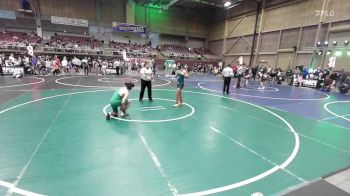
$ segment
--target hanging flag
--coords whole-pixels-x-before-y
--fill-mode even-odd
[[[130,61],[129,57],[128,59],[127,56],[125,49],[122,53],[123,59],[126,61]]]
[[[334,56],[330,57],[329,56],[329,60],[328,67],[331,68],[335,67],[336,60],[336,56],[332,55]]]
[[[244,61],[243,60],[243,56],[240,56],[238,61],[240,65],[243,65]]]
[[[27,47],[27,53],[31,56],[35,55],[34,54],[33,50],[33,46],[31,46],[30,43]]]

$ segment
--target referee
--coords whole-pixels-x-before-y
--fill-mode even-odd
[[[222,75],[224,80],[223,93],[225,93],[225,91],[228,95],[229,93],[231,78],[233,75],[233,70],[230,66],[229,64],[227,65],[226,65],[224,69],[222,71]]]
[[[152,96],[152,87],[153,73],[149,63],[147,62],[146,62],[144,67],[140,70],[141,76],[141,89],[139,97],[139,101],[142,102],[144,94],[144,91],[147,86],[148,93],[148,97],[151,102],[153,101]]]

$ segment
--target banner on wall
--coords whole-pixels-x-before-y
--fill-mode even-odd
[[[16,19],[16,17],[15,12],[12,11],[0,10],[0,18],[9,19]]]
[[[123,23],[113,22],[112,25],[113,30],[121,32],[125,32],[138,33],[147,33],[147,28],[146,26],[136,25],[129,24]]]
[[[328,67],[331,68],[335,67],[336,61],[336,57],[334,56],[330,56],[332,57],[329,57]]]
[[[73,26],[88,27],[88,20],[80,19],[70,18],[54,16],[51,16],[51,23],[54,24],[68,25]]]
[[[22,67],[2,67],[3,73],[6,74],[12,75],[15,71],[20,70],[23,74],[24,72],[24,68]]]

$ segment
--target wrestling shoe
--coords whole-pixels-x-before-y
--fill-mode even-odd
[[[127,114],[123,112],[121,112],[121,116],[122,118],[126,118],[127,116]]]

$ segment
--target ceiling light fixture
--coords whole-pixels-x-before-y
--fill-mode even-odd
[[[228,7],[232,4],[231,3],[230,1],[226,1],[224,4],[224,7]]]

